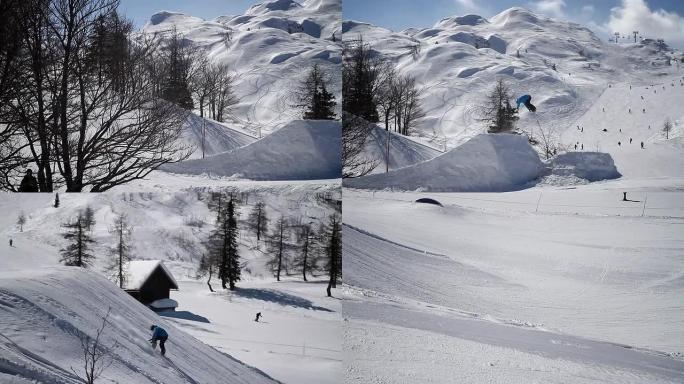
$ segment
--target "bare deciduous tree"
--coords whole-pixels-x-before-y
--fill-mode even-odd
[[[82,348],[84,372],[82,374],[72,367],[71,368],[72,372],[78,376],[86,384],[94,384],[104,371],[113,364],[112,351],[118,347],[117,341],[110,347],[103,346],[103,334],[109,323],[109,318],[111,311],[111,307],[109,307],[106,313],[103,317],[101,326],[97,329],[94,338],[84,333],[80,333],[78,337]]]
[[[343,127],[342,132],[342,155],[343,167],[342,178],[360,177],[370,173],[379,164],[379,160],[366,156],[364,152],[367,139],[372,128],[372,125],[362,118],[343,112],[343,116],[342,123]]]

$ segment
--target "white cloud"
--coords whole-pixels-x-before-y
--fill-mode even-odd
[[[484,9],[482,7],[478,6],[474,0],[454,0],[455,4],[459,6],[461,11],[466,12],[480,12]]]
[[[606,26],[612,31],[616,31],[624,34],[628,34],[637,29],[644,37],[651,38],[663,38],[668,44],[680,47],[684,45],[684,17],[674,12],[668,12],[662,9],[655,10],[651,10],[648,5],[644,0],[622,0],[621,5],[611,9],[611,14]]]
[[[595,10],[594,6],[592,5],[585,5],[581,8],[581,12],[585,14],[592,14]]]
[[[565,9],[566,5],[564,0],[541,0],[530,3],[530,7],[535,10],[539,13],[552,17],[562,19],[566,18],[565,13]]]

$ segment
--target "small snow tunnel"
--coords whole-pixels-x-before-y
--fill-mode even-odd
[[[420,198],[415,201],[416,203],[420,203],[436,205],[441,207],[443,206],[441,203],[434,199],[430,198]]]

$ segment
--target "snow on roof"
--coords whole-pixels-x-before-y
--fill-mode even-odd
[[[139,290],[156,269],[157,267],[161,267],[161,270],[165,273],[176,289],[178,286],[173,276],[165,266],[161,260],[134,260],[129,263],[126,283],[125,284],[125,289],[130,290]]]

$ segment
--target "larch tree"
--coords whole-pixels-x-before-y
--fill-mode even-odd
[[[265,203],[260,201],[255,204],[250,213],[247,220],[248,227],[254,232],[257,238],[257,246],[262,237],[265,235],[268,229],[268,220]]]
[[[95,257],[91,252],[91,248],[94,241],[86,229],[84,222],[84,214],[81,210],[72,220],[62,224],[65,231],[62,236],[67,242],[67,246],[60,250],[61,257],[60,261],[68,266],[74,266],[86,268],[90,267]]]
[[[127,278],[127,269],[132,257],[131,246],[132,227],[126,214],[122,213],[115,216],[113,224],[109,231],[114,236],[116,243],[111,249],[112,260],[108,269],[113,273],[116,282],[122,290],[125,287]]]
[[[311,274],[311,273],[316,267],[316,234],[311,225],[312,224],[302,224],[297,227],[296,231],[298,250],[297,256],[293,258],[293,266],[301,272],[303,281],[307,281],[307,273]]]
[[[288,242],[290,234],[289,231],[289,227],[285,218],[282,215],[276,222],[269,239],[269,251],[271,257],[267,264],[272,270],[278,282],[280,280],[281,274],[287,267],[290,244]]]

